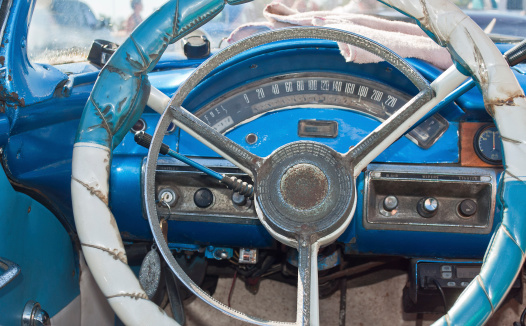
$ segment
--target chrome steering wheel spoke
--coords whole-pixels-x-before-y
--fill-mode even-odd
[[[297,316],[296,320],[299,325],[306,326],[310,325],[314,326],[320,324],[319,315],[318,273],[317,257],[319,250],[319,243],[316,241],[313,242],[310,237],[306,236],[299,239],[298,248],[298,297]]]
[[[170,114],[173,118],[173,122],[180,128],[217,153],[235,165],[248,174],[254,177],[259,166],[261,166],[263,159],[257,155],[253,154],[213,128],[192,114],[182,107],[169,106]]]
[[[428,86],[422,90],[394,114],[363,139],[345,155],[348,162],[352,163],[355,179],[362,171],[370,163],[381,153],[397,140],[441,101],[468,78],[459,72],[453,65]]]

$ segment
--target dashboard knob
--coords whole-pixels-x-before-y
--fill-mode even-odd
[[[194,35],[196,36],[190,36],[183,39],[183,48],[185,56],[189,59],[198,59],[208,57],[210,54],[210,42],[204,35],[200,36]]]
[[[438,200],[432,197],[426,197],[421,199],[420,199],[417,205],[417,211],[422,217],[429,218],[435,215],[438,210],[439,204]]]
[[[213,200],[213,194],[210,189],[204,188],[200,188],[195,192],[194,197],[194,201],[195,205],[201,208],[206,208],[210,206],[212,204]]]
[[[383,201],[383,208],[387,211],[389,212],[397,208],[398,206],[398,201],[397,197],[393,195],[388,195],[390,196],[385,197]]]
[[[464,199],[458,206],[458,210],[459,214],[463,217],[470,217],[474,215],[476,213],[477,209],[477,203],[474,201],[470,199]]]

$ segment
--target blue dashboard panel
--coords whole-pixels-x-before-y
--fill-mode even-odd
[[[65,223],[73,226],[70,195],[71,155],[75,133],[85,102],[91,92],[96,73],[85,73],[65,94],[57,93],[53,99],[25,107],[10,113],[8,117],[11,124],[10,137],[4,149],[3,164],[11,180],[23,186],[53,208],[53,212]],[[317,40],[283,41],[252,49],[226,62],[193,90],[183,106],[196,113],[217,98],[265,78],[271,78],[285,74],[301,72],[347,74],[378,82],[413,96],[417,90],[401,74],[385,63],[360,65],[344,62],[335,43]],[[367,134],[379,124],[379,120],[355,111],[314,108],[301,108],[267,113],[228,132],[228,136],[260,155],[266,155],[283,143],[300,139],[295,132],[299,117],[306,119],[322,118],[338,121],[342,134],[336,139],[308,138],[329,144],[343,152],[358,141],[358,136]],[[482,254],[488,240],[488,235],[454,235],[435,233],[402,232],[365,230],[359,221],[363,209],[358,205],[353,223],[339,240],[347,244],[350,252],[366,252],[412,255],[450,255],[455,252],[472,257]],[[151,240],[151,233],[143,215],[141,191],[141,163],[148,150],[136,145],[132,134],[128,133],[120,145],[115,149],[111,181],[111,205],[125,240]],[[440,112],[449,124],[447,131],[430,149],[422,149],[404,136],[377,158],[376,162],[458,164],[459,123],[464,120],[491,121],[480,102],[478,89],[473,89]],[[195,243],[203,245],[240,246],[241,244],[264,247],[272,246],[273,242],[261,226],[247,225],[209,224],[193,222],[170,222],[170,241],[181,243]],[[170,96],[174,94],[180,85],[193,71],[199,61],[173,61],[173,57],[165,56],[149,76],[151,84]],[[165,143],[182,153],[197,156],[217,156],[183,132],[177,130],[165,137]],[[431,81],[442,72],[423,61],[411,59],[412,65]],[[146,132],[153,133],[159,116],[147,107],[142,117],[147,125]],[[256,130],[260,138],[269,140],[251,145],[244,143],[245,135]],[[362,201],[363,179],[358,185],[358,203]],[[283,129],[271,128],[277,121],[289,127]],[[429,243],[429,249],[417,245],[421,240]],[[526,79],[517,72],[520,82],[526,87]],[[392,246],[406,239],[410,239],[407,245]],[[500,219],[500,212],[496,212],[496,219]],[[449,244],[442,247],[445,240]]]
[[[292,109],[269,113],[254,120],[239,126],[227,133],[228,137],[237,143],[242,144],[253,153],[263,157],[268,155],[277,148],[290,142],[302,140],[310,140],[319,142],[329,146],[341,153],[345,153],[380,124],[377,120],[365,115],[346,110],[311,108],[313,109]],[[410,163],[457,163],[459,158],[458,149],[458,123],[450,122],[449,127],[442,137],[429,149],[424,149],[419,147],[406,137],[401,138],[376,158],[373,162]],[[297,133],[299,120],[325,120],[338,122],[339,132],[337,138],[321,138],[299,137]],[[186,155],[205,156],[218,156],[186,133],[181,132],[179,150]],[[258,142],[250,145],[245,142],[245,136],[251,133],[258,135]],[[275,124],[279,120],[279,129]]]

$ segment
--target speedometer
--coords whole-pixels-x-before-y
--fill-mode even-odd
[[[295,73],[271,77],[239,87],[221,96],[197,111],[196,115],[219,132],[224,133],[245,122],[250,121],[266,113],[291,108],[330,108],[352,110],[374,118],[379,121],[383,121],[387,119],[410,100],[411,96],[396,90],[384,84],[359,77],[338,74],[324,73]],[[429,148],[448,129],[448,123],[440,114],[435,114],[405,135],[419,146],[423,148]]]

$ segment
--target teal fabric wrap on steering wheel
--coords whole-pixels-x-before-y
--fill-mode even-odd
[[[112,150],[120,143],[130,128],[138,119],[144,110],[150,91],[150,86],[147,75],[154,67],[169,44],[173,43],[213,18],[224,8],[225,0],[171,0],[154,13],[132,32],[129,38],[120,46],[101,71],[83,112],[75,143],[93,143],[106,146]],[[235,4],[247,2],[244,0],[234,0],[226,3]]]

